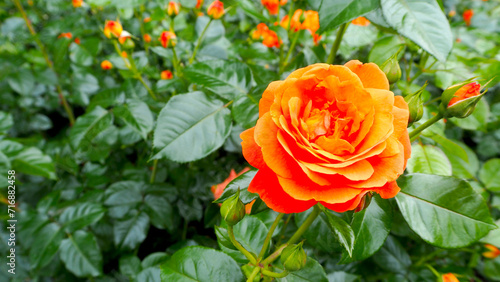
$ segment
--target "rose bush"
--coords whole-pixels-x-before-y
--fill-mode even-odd
[[[316,64],[294,71],[283,81],[272,82],[264,92],[259,104],[259,119],[256,126],[241,133],[243,154],[248,162],[259,170],[247,191],[258,193],[261,199],[274,211],[289,213],[305,211],[318,202],[330,209],[339,212],[355,209],[366,193],[373,192],[379,193],[385,199],[394,197],[400,190],[395,181],[403,173],[411,151],[407,128],[409,114],[407,104],[401,96],[395,96],[389,89],[389,85],[386,75],[373,63],[363,64],[358,61],[350,61],[343,66],[320,64]]]

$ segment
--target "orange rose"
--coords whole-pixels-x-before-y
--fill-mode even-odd
[[[367,26],[370,25],[370,21],[364,17],[359,17],[355,19],[352,22],[353,25],[363,26]]]
[[[443,282],[459,282],[459,281],[456,276],[452,273],[446,273],[448,274],[443,274],[442,277],[441,276]]]
[[[108,70],[112,68],[113,66],[111,62],[107,60],[105,60],[101,62],[101,68],[104,70]]]
[[[367,192],[377,192],[384,198],[393,198],[399,191],[396,180],[404,171],[411,149],[407,127],[409,115],[408,106],[402,96],[395,96],[389,89],[389,83],[384,73],[373,63],[362,64],[358,61],[351,61],[344,65],[315,64],[292,72],[286,80],[272,82],[264,92],[259,104],[259,119],[255,127],[241,133],[243,154],[247,161],[259,170],[249,186],[248,191],[258,193],[263,201],[272,209],[278,212],[291,213],[302,212],[319,202],[326,207],[338,212],[342,212],[355,209]]]
[[[107,21],[105,22],[104,33],[107,38],[111,38],[113,36],[117,38],[120,37],[121,34],[123,30],[123,28],[119,21]]]
[[[500,256],[500,250],[496,247],[493,245],[489,244],[485,244],[484,247],[489,250],[484,252],[483,251],[482,255],[487,258],[491,259],[495,259],[496,257]]]
[[[224,5],[221,1],[217,0],[216,0],[210,4],[207,10],[207,15],[213,18],[213,19],[217,19],[221,18],[224,14]]]
[[[469,9],[465,10],[463,14],[463,18],[467,26],[470,26],[472,17],[473,17],[474,13],[472,9]]]
[[[221,183],[213,186],[212,185],[211,190],[214,195],[214,199],[216,200],[220,198],[227,185],[236,178],[246,172],[250,170],[250,168],[244,168],[243,170],[238,173],[237,173],[232,169],[228,178]],[[255,200],[245,205],[245,209],[247,214],[250,214],[252,206],[255,201]]]
[[[259,39],[263,39],[262,44],[270,48],[275,47],[279,48],[282,42],[274,31],[270,30],[266,24],[262,23],[261,23],[257,25],[257,29],[252,33],[252,38],[256,40]]]
[[[271,15],[277,15],[278,13],[279,7],[285,5],[287,2],[287,0],[261,0],[262,5],[268,10]]]

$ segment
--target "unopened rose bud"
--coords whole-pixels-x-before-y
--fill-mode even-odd
[[[480,84],[476,82],[464,82],[459,84],[452,86],[448,88],[443,92],[441,101],[440,110],[444,117],[451,117],[464,118],[470,115],[474,111],[475,107],[484,94],[484,92],[480,94]]]
[[[362,199],[358,205],[355,209],[354,212],[356,213],[362,211],[367,208],[370,204],[371,203],[372,195],[371,193],[367,193]]]
[[[483,251],[482,255],[487,258],[492,259],[494,259],[500,256],[500,251],[496,246],[489,244],[485,244],[484,247],[488,250],[484,252]]]
[[[224,5],[221,1],[217,0],[216,0],[210,4],[207,10],[207,15],[213,18],[213,19],[217,19],[221,18],[224,14]]]
[[[105,24],[104,29],[104,33],[107,38],[111,38],[113,35],[113,37],[118,38],[120,37],[123,30],[123,28],[119,21],[106,21]]]
[[[423,104],[422,95],[421,95],[425,89],[427,85],[425,82],[424,86],[414,93],[408,95],[404,98],[408,105],[409,109],[409,126],[415,122],[419,121],[422,118],[424,109]]]
[[[458,278],[452,273],[446,273],[448,274],[443,274],[441,277],[441,281],[444,282],[459,282]]]
[[[242,220],[246,213],[245,212],[245,206],[241,200],[239,198],[239,189],[236,194],[224,201],[222,205],[220,210],[222,218],[226,221],[227,224],[231,226],[236,224],[241,220]]]
[[[302,269],[306,264],[307,260],[307,256],[305,252],[302,247],[303,242],[298,244],[294,244],[290,245],[283,249],[282,254],[281,252],[280,260],[284,267],[288,271],[296,271]]]
[[[385,62],[382,64],[381,68],[384,73],[385,73],[390,84],[393,84],[397,82],[401,77],[401,69],[398,62],[397,58],[397,54],[396,54],[390,58]]]
[[[171,47],[175,46],[177,42],[177,38],[175,34],[175,33],[169,31],[166,31],[162,32],[160,37],[159,40],[164,48]]]
[[[129,32],[125,31],[124,30],[119,38],[119,41],[122,46],[127,49],[132,49],[135,47],[135,43],[133,41],[131,37],[132,36]]]
[[[104,70],[108,70],[112,68],[113,66],[111,62],[107,60],[105,60],[101,62],[101,68]]]
[[[179,14],[180,6],[180,4],[174,1],[170,1],[168,4],[167,10],[167,14],[170,16],[175,16]]]

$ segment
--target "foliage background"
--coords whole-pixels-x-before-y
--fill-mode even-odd
[[[250,32],[262,21],[271,26],[275,20],[258,1],[225,1],[226,15],[209,26],[194,64],[188,63],[196,43],[209,19],[193,10],[197,1],[181,0],[182,11],[173,21],[179,41],[175,51],[184,65],[181,75],[171,80],[160,80],[160,72],[166,69],[174,71],[172,50],[161,47],[157,37],[172,24],[164,9],[167,1],[120,0],[87,0],[83,8],[75,8],[67,0],[21,2],[38,35],[30,33],[14,1],[0,2],[0,184],[2,199],[7,199],[7,170],[16,170],[18,220],[15,281],[33,280],[72,281],[160,281],[160,264],[169,261],[181,261],[185,250],[172,255],[184,247],[197,245],[222,250],[231,256],[230,261],[220,265],[221,269],[236,261],[242,264],[246,259],[227,246],[217,204],[212,203],[211,186],[223,181],[232,169],[239,171],[247,165],[241,154],[239,132],[255,124],[258,113],[257,102],[268,83],[278,78],[279,51],[250,40]],[[335,6],[341,1],[295,1],[295,8],[319,10],[322,36],[319,46],[314,44],[309,33],[303,31],[281,78],[293,70],[313,63],[326,61],[338,26],[363,14],[373,23],[366,27],[349,25],[337,55],[337,64],[353,59],[381,64],[403,45],[400,62],[404,77],[392,89],[399,96],[417,91],[427,80],[424,121],[437,111],[437,104],[431,102],[448,86],[475,76],[492,81],[489,91],[472,116],[462,120],[452,119],[433,125],[414,146],[407,172],[451,176],[465,179],[484,200],[498,226],[500,215],[500,112],[499,77],[500,1],[468,1],[398,0],[364,1],[362,5]],[[406,222],[398,204],[374,198],[370,212],[383,211],[384,231],[371,237],[385,243],[350,263],[345,257],[345,252],[332,235],[325,218],[320,217],[304,235],[306,250],[311,258],[303,274],[286,280],[331,281],[378,280],[389,281],[432,281],[436,279],[428,264],[441,273],[454,272],[462,279],[500,280],[500,257],[493,260],[482,258],[483,242],[500,247],[500,233],[497,228],[476,243],[466,239],[460,248],[448,249],[446,243],[424,242]],[[154,101],[134,73],[127,68],[102,30],[105,20],[118,18],[134,38],[135,46],[132,56],[141,76],[159,98]],[[258,247],[277,214],[256,203],[252,216],[240,225],[237,237],[251,248]],[[206,116],[206,123],[185,134],[183,141],[161,144],[176,125],[175,117],[201,119]],[[306,217],[307,213],[294,215],[282,233],[288,237]],[[59,89],[71,106],[76,118],[75,125],[69,126],[67,114],[61,105]],[[0,252],[6,255],[8,234],[3,219],[0,224]],[[467,9],[475,10],[471,25],[466,27],[461,15]],[[435,220],[449,234],[459,222]],[[287,32],[278,26],[276,30],[286,48],[291,45]],[[54,65],[50,69],[36,40],[41,42]],[[115,67],[109,71],[101,70],[100,62],[109,59]],[[0,280],[13,279],[1,263]],[[354,227],[353,214],[347,213],[339,216]],[[153,156],[160,158],[152,183]],[[142,39],[144,33],[152,34],[153,41],[146,45]],[[450,25],[437,22],[431,20],[445,15]],[[57,38],[64,32],[72,32],[73,39]],[[7,219],[6,204],[0,217]],[[282,15],[289,11],[289,5],[282,8]],[[452,196],[442,201],[454,201]]]

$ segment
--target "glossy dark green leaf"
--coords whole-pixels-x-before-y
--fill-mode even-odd
[[[149,217],[143,212],[133,212],[127,219],[118,221],[114,223],[113,232],[114,230],[114,242],[117,247],[124,249],[135,249],[139,244],[143,242],[146,237],[149,226]]]
[[[121,88],[110,88],[101,91],[93,96],[87,108],[87,113],[93,109],[97,106],[99,106],[103,108],[107,108],[111,106],[122,104],[125,102],[125,94]]]
[[[373,257],[373,258],[377,265],[386,270],[395,273],[405,274],[412,263],[410,257],[399,241],[393,237],[389,236],[382,247]]]
[[[347,252],[350,257],[352,257],[352,252],[354,247],[355,235],[353,230],[350,225],[346,223],[343,219],[332,214],[332,213],[325,209],[321,215],[326,221],[330,229],[339,242],[344,248]]]
[[[251,73],[248,67],[244,64],[240,62],[217,60],[211,60],[197,63],[187,67],[184,71],[185,77],[193,83],[200,85],[225,99],[232,100],[241,95],[247,94],[251,81]]]
[[[258,10],[253,1],[249,0],[239,0],[241,1],[236,1],[239,6],[247,15],[253,18],[262,22],[267,22],[270,20],[264,16],[262,12]]]
[[[105,194],[106,200],[105,198],[104,204],[109,207],[109,214],[111,217],[120,218],[124,216],[129,210],[135,207],[142,202],[142,196],[141,191],[142,183],[134,181],[121,181],[113,184],[106,189]]]
[[[79,229],[83,228],[100,220],[103,216],[105,212],[104,208],[100,204],[94,203],[85,202],[80,204],[68,207],[64,211],[59,218],[59,222],[65,227],[68,232],[72,232]]]
[[[142,268],[146,268],[150,267],[157,266],[167,261],[170,257],[169,255],[164,252],[157,252],[149,254],[147,257],[145,257],[141,263]]]
[[[20,94],[25,96],[29,96],[33,93],[35,86],[35,78],[30,70],[24,68],[20,68],[17,72],[12,73],[7,79],[9,86],[16,92]]]
[[[373,62],[380,66],[393,55],[397,52],[404,43],[400,36],[386,36],[381,38],[375,42],[373,46],[370,50],[369,56],[368,58],[369,62]]]
[[[258,170],[251,170],[244,173],[236,178],[227,185],[219,199],[216,200],[215,203],[222,203],[228,198],[232,196],[236,193],[239,188],[240,190],[240,200],[245,204],[247,204],[254,200],[258,197],[258,194],[248,192],[248,187],[250,183],[256,174]]]
[[[291,272],[285,277],[277,279],[277,281],[290,282],[324,282],[329,281],[323,268],[317,261],[310,257],[307,257],[306,265],[301,269],[297,271]]]
[[[211,153],[223,145],[231,130],[231,118],[230,111],[224,106],[223,102],[216,100],[210,100],[201,92],[194,92],[190,93],[174,96],[161,111],[157,120],[157,124],[154,135],[154,144],[155,154],[151,159],[167,158],[179,162],[187,162],[196,160],[204,157]]]
[[[220,251],[198,246],[184,248],[178,251],[165,263],[161,267],[161,282],[171,281],[190,280],[203,282],[220,281],[242,281],[244,277],[239,266],[232,258]]]
[[[89,146],[94,138],[112,124],[113,118],[108,112],[99,106],[97,106],[91,111],[82,116],[78,117],[75,123],[70,131],[70,139],[72,147],[76,149],[81,147],[85,148]]]
[[[172,227],[174,226],[173,217],[173,210],[172,206],[168,200],[164,197],[156,195],[146,195],[144,199],[145,210],[150,218],[152,224],[156,227],[160,229],[167,229],[173,232]]]
[[[153,129],[154,122],[152,113],[147,104],[137,99],[129,99],[126,104],[116,107],[113,112],[117,117],[121,119],[143,137],[146,141],[148,133]]]
[[[242,126],[247,129],[255,126],[256,123],[259,116],[259,101],[261,97],[261,93],[250,94],[239,97],[234,103],[232,107],[232,113],[234,120]]]
[[[471,150],[468,146],[461,142],[456,142],[465,152],[467,156],[467,161],[466,161],[458,155],[451,151],[445,150],[444,151],[452,166],[453,175],[460,178],[471,179],[475,178],[477,173],[479,169],[479,161],[477,156],[474,151]]]
[[[140,271],[142,270],[141,262],[139,258],[135,255],[124,255],[126,256],[121,256],[119,260],[119,267],[120,273],[127,276],[128,277],[135,278]]]
[[[497,228],[492,219],[487,206],[482,197],[474,191],[472,187],[465,181],[450,177],[421,174],[412,174],[414,175],[403,176],[398,179],[398,184],[401,189],[400,193],[395,197],[402,214],[412,230],[430,244],[444,248],[457,248],[466,246],[478,240],[491,230]]]
[[[420,173],[433,174],[447,176],[451,176],[452,172],[452,168],[451,164],[444,153],[438,148],[434,146],[428,145],[422,145],[417,143],[412,145],[412,156],[408,161],[407,168],[408,172],[413,173]]]
[[[371,11],[380,7],[380,1],[375,0],[361,1],[352,0],[340,1],[328,1],[322,0],[321,6],[319,10],[320,28],[317,33],[319,33],[336,28],[342,24],[350,21]]]
[[[50,156],[45,154],[36,147],[29,147],[31,148],[26,148],[17,154],[15,156],[12,160],[12,168],[19,172],[26,173],[26,174],[42,176],[51,179],[57,179],[55,171],[55,166],[53,161]]]
[[[500,191],[500,177],[499,179],[500,171],[500,159],[491,159],[484,163],[484,164],[479,172],[479,178],[483,183],[488,190],[493,191],[495,192]]]
[[[102,275],[103,258],[95,237],[92,233],[79,230],[62,241],[59,248],[61,260],[62,260],[68,270],[79,277],[94,277]]]
[[[51,223],[46,225],[38,232],[37,232],[30,251],[30,261],[32,269],[39,269],[49,264],[57,252],[62,240],[64,236],[64,232],[57,223]]]
[[[343,263],[363,260],[374,254],[384,243],[391,229],[393,218],[393,209],[388,200],[382,199],[379,195],[374,195],[368,208],[354,214],[351,225],[355,235],[355,240],[352,254],[352,258],[347,257],[347,253],[343,253],[342,261]]]
[[[412,40],[423,49],[432,55],[437,59],[441,61],[445,61],[452,48],[453,38],[448,21],[438,4],[433,0],[381,0],[382,11],[385,19],[390,26],[398,31],[402,35]]]
[[[156,267],[150,267],[141,271],[137,276],[137,281],[152,282],[161,282],[161,272],[160,268]]]

